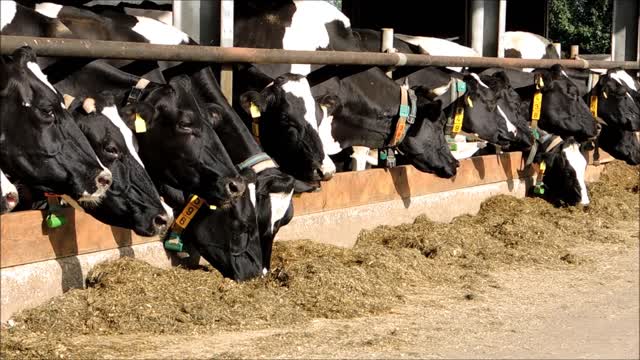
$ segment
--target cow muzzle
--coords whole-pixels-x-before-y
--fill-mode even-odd
[[[0,204],[0,213],[4,213],[9,212],[15,208],[18,203],[19,199],[19,196],[17,192],[12,191],[4,195],[2,199],[2,204]]]

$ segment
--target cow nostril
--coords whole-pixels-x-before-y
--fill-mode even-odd
[[[245,185],[241,182],[236,180],[230,180],[226,185],[226,189],[228,194],[234,197],[239,196],[243,193],[245,189]]]
[[[110,175],[100,175],[97,179],[98,184],[103,187],[108,187],[111,185],[112,181],[112,179]]]
[[[168,224],[168,216],[163,214],[164,215],[156,215],[153,220],[155,226],[158,227],[166,227]]]

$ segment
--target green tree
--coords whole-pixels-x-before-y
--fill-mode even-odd
[[[610,53],[612,18],[612,0],[550,0],[549,17],[549,36],[555,42],[560,42],[564,48],[568,49],[570,45],[580,45],[580,53],[596,54]]]

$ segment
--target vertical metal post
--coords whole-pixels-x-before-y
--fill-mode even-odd
[[[504,58],[504,52],[503,39],[506,27],[507,4],[507,0],[500,0],[499,3],[498,27],[497,42],[497,57]]]
[[[561,43],[557,42],[552,43],[552,44],[558,54],[559,57],[562,58],[561,45]]]
[[[640,6],[637,1],[619,0],[613,0],[613,7],[612,36],[611,46],[612,58],[615,61],[634,60],[638,60],[638,37],[640,32],[638,28],[639,26],[638,18],[640,15]]]
[[[571,45],[570,50],[570,59],[576,59],[576,58],[579,54],[579,45]]]
[[[480,0],[471,0],[471,47],[482,56],[484,56],[483,51],[483,41],[484,19],[484,1]]]
[[[201,39],[200,32],[200,1],[180,0],[174,0],[173,5],[173,22],[174,26],[186,33],[193,39],[199,43]]]
[[[382,28],[381,47],[381,52],[385,53],[388,52],[394,52],[395,50],[393,46],[394,34],[394,32],[393,28]],[[392,76],[392,70],[386,71],[386,75],[391,78]]]
[[[220,47],[233,47],[234,37],[234,0],[220,0]],[[221,68],[220,83],[222,92],[230,104],[232,104],[232,99],[233,89],[232,85],[233,81],[233,66],[230,64],[223,64]]]

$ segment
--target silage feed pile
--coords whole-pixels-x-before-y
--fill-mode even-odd
[[[402,302],[413,286],[448,286],[467,290],[487,272],[498,267],[519,265],[556,267],[575,266],[583,260],[571,253],[571,248],[587,242],[622,243],[631,240],[605,229],[614,228],[619,221],[639,221],[639,168],[616,162],[607,165],[599,183],[592,184],[590,191],[592,202],[590,208],[557,208],[541,199],[523,199],[502,195],[485,200],[477,216],[459,216],[448,224],[432,222],[422,215],[411,224],[384,226],[361,233],[353,249],[345,249],[304,240],[275,243],[271,271],[267,277],[238,284],[222,278],[214,269],[188,270],[178,268],[158,269],[138,260],[126,258],[98,265],[88,274],[87,289],[71,291],[41,306],[15,315],[15,327],[2,330],[2,358],[47,357],[69,356],[75,354],[71,340],[76,335],[143,334],[194,334],[237,329],[258,329],[304,322],[314,318],[350,318],[381,313]]]

